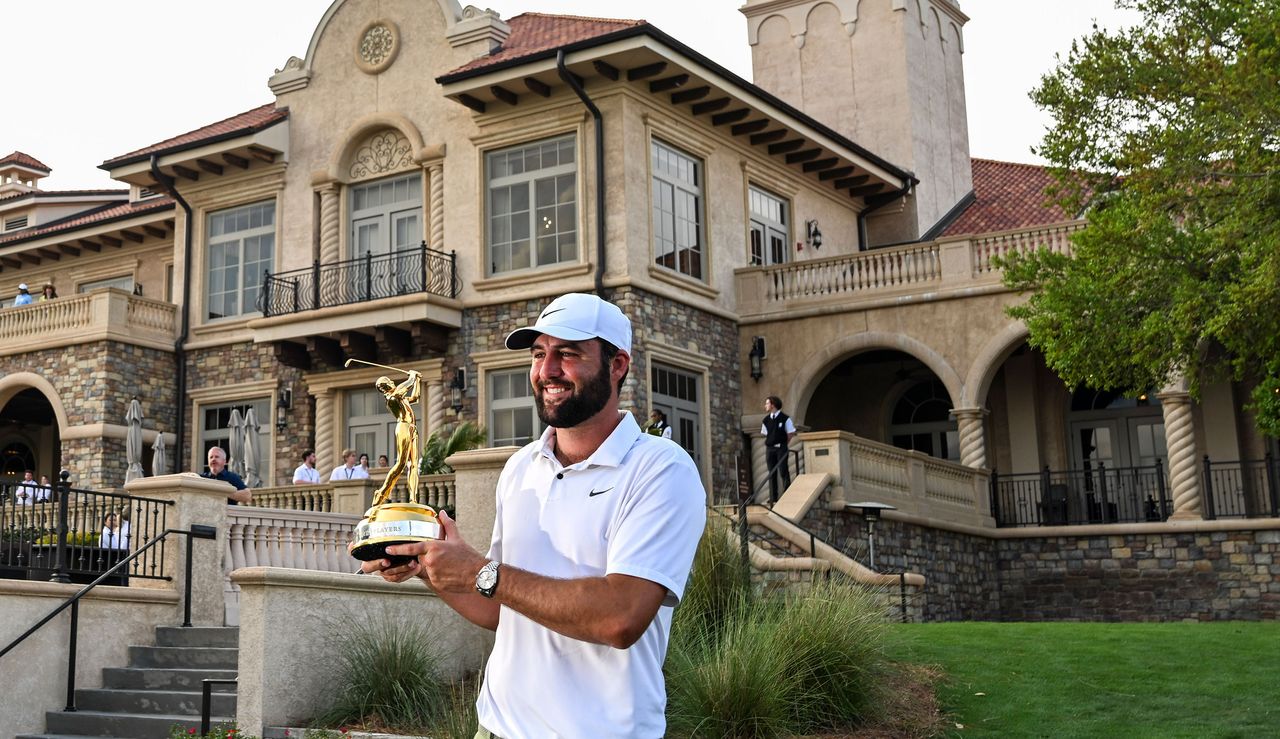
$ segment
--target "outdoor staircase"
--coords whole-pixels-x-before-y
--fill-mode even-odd
[[[116,737],[122,739],[166,739],[175,724],[183,729],[199,729],[203,678],[230,679],[237,676],[238,629],[231,627],[179,627],[159,626],[156,631],[156,646],[129,646],[129,667],[103,669],[103,688],[75,690],[76,712],[52,711],[46,713],[46,733],[17,735],[16,739],[72,739],[87,737]],[[211,700],[212,725],[233,723],[236,711],[235,685],[214,685]]]

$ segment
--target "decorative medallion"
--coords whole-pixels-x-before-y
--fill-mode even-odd
[[[373,135],[354,153],[349,175],[353,179],[361,179],[414,166],[412,147],[407,138],[393,130],[387,130]]]
[[[366,25],[358,37],[355,52],[355,60],[358,67],[367,74],[378,74],[390,66],[395,59],[399,49],[399,35],[395,24],[386,20],[375,20]]]

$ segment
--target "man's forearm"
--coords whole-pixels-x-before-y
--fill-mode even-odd
[[[498,602],[484,597],[477,592],[473,593],[452,593],[440,591],[435,591],[438,596],[451,608],[471,623],[491,631],[496,630],[498,623],[500,610]]]
[[[543,576],[503,564],[495,600],[546,627],[563,635],[584,641],[624,649],[637,641],[652,620],[666,593],[665,588],[650,581],[619,574],[566,580]]]

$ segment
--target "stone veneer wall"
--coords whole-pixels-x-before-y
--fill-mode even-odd
[[[883,519],[875,527],[877,570],[884,572],[911,571],[925,576],[923,616],[926,620],[1079,621],[1280,620],[1280,530],[1260,530],[1136,533],[1103,535],[991,538]],[[862,516],[814,508],[801,524],[833,544],[847,543],[865,563],[866,529]]]
[[[4,357],[2,375],[28,371],[41,375],[56,388],[70,425],[113,424],[123,426],[130,401],[136,396],[142,405],[144,429],[172,432],[176,423],[175,386],[176,369],[172,353],[113,341],[98,341]],[[124,439],[67,439],[62,442],[62,458],[58,466],[72,471],[72,485],[89,488],[120,488],[127,468]]]
[[[704,451],[703,466],[710,465],[713,486],[719,490],[735,489],[734,469],[737,451],[741,448],[737,419],[740,413],[741,394],[737,353],[738,333],[734,322],[645,291],[625,287],[608,291],[608,297],[633,320],[633,363],[620,397],[621,407],[636,412],[638,422],[644,423],[648,403],[649,372],[647,345],[652,342],[675,347],[709,357],[712,363],[706,375],[704,391],[709,399],[710,417],[702,419],[710,431],[711,447]],[[459,357],[470,351],[485,352],[501,349],[506,335],[517,328],[532,324],[552,297],[472,308],[464,313],[462,329],[453,336],[444,376],[451,376]],[[474,417],[476,382],[468,381],[468,394],[464,402],[463,417]],[[475,366],[467,363],[468,378],[474,377]]]
[[[187,352],[187,382],[188,392],[203,388],[268,379],[274,379],[277,387],[287,385],[293,388],[293,407],[288,413],[289,421],[283,432],[276,430],[273,418],[260,418],[258,423],[270,428],[274,457],[272,476],[265,481],[269,485],[288,484],[304,450],[314,448],[315,421],[314,407],[302,378],[303,370],[282,364],[276,360],[272,345],[247,342]],[[199,428],[201,419],[189,419],[185,450],[177,459],[175,472],[185,471],[189,463],[192,443],[190,428]]]

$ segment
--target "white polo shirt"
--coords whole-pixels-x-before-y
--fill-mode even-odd
[[[631,414],[625,412],[618,426],[589,459],[563,468],[553,454],[554,428],[509,458],[497,485],[497,510],[489,558],[545,576],[568,579],[618,573],[647,579],[668,589],[667,598],[638,642],[624,650],[585,642],[555,633],[503,605],[477,708],[480,724],[504,739],[548,738],[660,737],[664,734],[666,694],[662,666],[666,654],[673,609],[680,600],[705,523],[706,496],[697,469],[685,450],[672,441],[642,433]]]
[[[295,469],[293,480],[295,483],[301,481],[310,484],[318,484],[321,482],[318,470],[308,465],[305,462]]]
[[[329,481],[334,482],[350,480],[354,480],[369,479],[370,477],[367,471],[359,464],[349,468],[345,464],[337,466],[333,469],[329,476]]]

